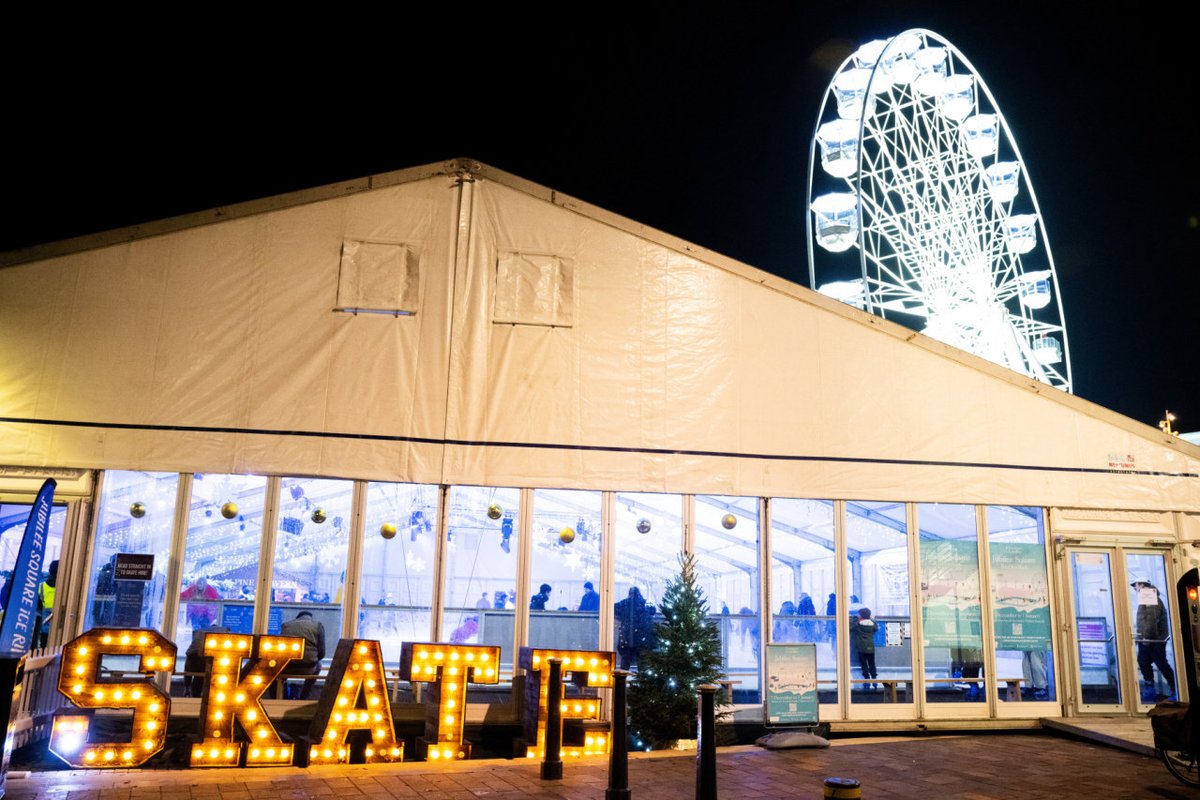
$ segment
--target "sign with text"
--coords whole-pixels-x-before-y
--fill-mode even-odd
[[[767,683],[764,698],[764,714],[768,725],[793,725],[815,724],[819,721],[818,712],[816,646],[812,643],[778,643],[765,645]]]
[[[153,576],[154,555],[150,554],[136,554],[118,553],[115,558],[113,579],[118,580],[150,581]]]

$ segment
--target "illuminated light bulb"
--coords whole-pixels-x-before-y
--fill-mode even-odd
[[[147,644],[148,638],[144,635],[140,635],[137,641],[139,645],[143,645]]]
[[[492,677],[495,673],[494,669],[490,668],[489,668],[485,670],[485,675],[488,677]]]
[[[233,643],[230,639],[226,639],[223,643],[223,647],[226,649],[231,649],[233,645]]]
[[[171,659],[167,658],[163,658],[160,663],[161,669],[165,671],[171,669],[173,663]]]
[[[594,737],[588,735],[585,739],[585,744],[589,746],[594,744],[595,742]]]
[[[255,685],[261,685],[263,681],[262,675],[256,675],[251,676],[251,683]]]
[[[327,749],[323,751],[323,756],[326,758],[330,758],[333,754],[331,750]]]
[[[148,739],[143,742],[143,748],[147,750],[153,749],[154,745],[153,740]]]
[[[394,756],[398,756],[400,753],[400,749],[397,747],[393,747],[391,751],[391,755]]]
[[[353,679],[347,678],[342,685],[348,688],[353,688],[355,683]]]
[[[565,712],[568,710],[568,706],[566,703],[562,703],[560,707],[561,712]]]
[[[459,669],[453,666],[448,668],[448,674],[452,675],[456,675],[459,673]]]
[[[373,717],[374,721],[381,721],[383,717],[384,716],[380,713],[375,713]]]
[[[266,752],[266,757],[269,758],[274,758],[275,754],[275,750],[273,748],[269,748]]]
[[[455,661],[459,660],[460,656],[458,652],[454,651],[450,653],[450,660]]]
[[[89,651],[89,649],[85,646],[81,646],[78,650],[78,654],[83,655],[87,655]]]
[[[215,748],[214,748],[209,751],[210,758],[211,757],[216,759],[219,755],[219,750]]]
[[[240,692],[236,694],[234,698],[235,702],[239,704],[245,702],[246,698],[245,694]]]
[[[373,670],[374,668],[374,664],[369,662],[363,665],[363,669],[369,671]]]
[[[269,735],[269,731],[264,728],[260,728],[257,733],[258,738],[265,738]]]
[[[217,720],[222,720],[224,715],[222,711],[219,710],[213,713],[213,718]]]
[[[230,749],[226,749],[225,753],[224,754],[227,759],[229,759],[233,757],[235,752],[234,750]]]
[[[270,651],[273,649],[273,645],[271,641],[262,641],[262,649],[265,651]]]
[[[245,640],[238,640],[238,649],[247,649],[249,643]]]
[[[296,652],[300,651],[301,647],[300,643],[293,643],[291,649],[295,652]]]
[[[447,689],[451,692],[456,692],[458,689],[458,684],[453,682],[448,684]]]
[[[130,640],[130,636],[127,634],[121,636],[120,640],[120,644],[125,645],[129,644]]]
[[[439,661],[444,659],[444,653],[440,651],[436,651],[433,656],[434,659]]]
[[[222,666],[229,666],[231,662],[228,657],[222,657],[218,663]]]
[[[219,703],[224,703],[226,700],[226,695],[222,692],[218,692],[216,696],[216,701]]]
[[[246,719],[250,721],[254,721],[257,717],[257,713],[255,709],[250,709],[245,712]]]
[[[369,701],[369,704],[373,706],[379,705],[380,701],[379,697],[372,696]]]
[[[336,703],[340,706],[344,706],[348,705],[348,700],[344,697],[339,697]]]
[[[452,708],[456,706],[455,700],[451,699],[449,699],[446,703],[447,708]]]
[[[376,681],[373,679],[368,679],[366,682],[367,687],[370,688],[374,688],[376,685]]]
[[[366,747],[364,751],[365,756],[369,758],[374,755],[374,751],[371,747]]]
[[[218,684],[223,685],[227,685],[229,678],[225,675],[218,675],[217,680]]]
[[[327,736],[328,739],[333,740],[337,738],[337,731],[333,729],[328,731]]]
[[[418,652],[418,657],[422,659],[428,659],[429,655],[427,651],[422,650]]]
[[[149,720],[145,726],[147,730],[155,730],[157,727],[157,722],[153,720]]]
[[[589,665],[593,667],[595,667],[598,663],[598,659],[594,657],[590,659]]]
[[[368,649],[366,645],[360,645],[359,649],[358,647],[358,652],[363,655],[367,655]]]
[[[343,718],[341,713],[334,713],[332,716],[333,721],[336,722],[341,722]]]
[[[469,652],[465,654],[465,659],[468,661],[473,661],[475,658],[475,654],[471,652]]]
[[[87,751],[85,754],[85,760],[89,762],[93,762],[96,757],[96,753],[93,751]]]
[[[94,693],[94,698],[97,700],[103,700],[104,696],[104,692],[101,690],[99,690]]]
[[[83,692],[83,686],[80,684],[75,684],[72,688],[72,692],[77,694]]]
[[[80,665],[75,668],[75,674],[82,675],[86,673],[86,668],[84,665]]]
[[[534,656],[533,659],[533,665],[536,666],[540,663],[540,659],[541,660],[539,656]]]
[[[455,719],[453,715],[446,715],[445,720],[446,724],[450,725],[454,724]]]
[[[142,696],[140,691],[136,690],[131,692],[131,698],[135,700],[139,700]]]
[[[193,751],[193,757],[201,760],[204,756],[204,751],[198,748]]]
[[[588,708],[589,713],[595,713],[596,709],[596,706],[592,704],[589,704],[587,708]]]
[[[582,705],[580,704],[575,704],[574,707],[574,713],[578,713],[582,712]]]
[[[438,759],[441,755],[441,753],[435,749],[431,749],[429,752],[430,759]]]
[[[428,666],[426,667],[425,668],[425,673],[428,674],[434,674],[436,669],[432,666]]]
[[[250,755],[254,758],[258,758],[260,755],[260,750],[256,748],[252,749]]]
[[[382,728],[376,728],[375,731],[375,736],[378,738],[383,738],[385,735],[385,730]]]
[[[577,656],[575,659],[575,665],[578,666],[583,666],[584,662],[584,660],[581,656]]]
[[[146,667],[153,667],[156,663],[154,657],[147,657],[144,659]]]
[[[113,641],[111,635],[106,634],[101,638],[102,644],[109,644]]]
[[[206,648],[211,648],[215,649],[218,645],[218,640],[214,637],[207,637],[205,644]]]
[[[345,758],[347,752],[343,749],[338,749],[337,754],[339,759]]]

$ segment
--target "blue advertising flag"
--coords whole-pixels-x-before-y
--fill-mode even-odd
[[[43,565],[53,495],[57,482],[48,478],[41,488],[32,507],[9,584],[8,600],[0,633],[0,653],[19,656],[29,650],[36,632],[37,598],[39,585],[42,579]]]

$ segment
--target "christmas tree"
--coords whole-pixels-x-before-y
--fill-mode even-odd
[[[679,740],[696,738],[698,686],[723,678],[721,644],[718,629],[708,618],[708,607],[703,591],[696,583],[694,555],[681,557],[681,573],[667,584],[661,603],[662,622],[655,627],[656,645],[641,654],[637,677],[629,692],[630,725],[634,746],[646,749],[669,747]]]

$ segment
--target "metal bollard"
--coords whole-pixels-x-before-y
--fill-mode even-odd
[[[696,800],[717,800],[717,785],[715,739],[715,696],[720,687],[712,684],[704,684],[697,687],[699,691],[698,708],[698,743]]]
[[[546,737],[544,758],[541,769],[541,779],[546,780],[560,780],[563,776],[563,764],[561,758],[562,723],[561,708],[563,695],[562,678],[563,659],[553,658],[547,659],[549,666]]]
[[[856,779],[839,777],[831,777],[824,780],[824,799],[829,800],[858,800],[862,797],[860,784]]]
[[[626,682],[631,672],[618,669],[613,671],[613,718],[610,739],[609,785],[605,793],[605,800],[629,800],[631,796],[628,780],[628,744],[626,694]]]

